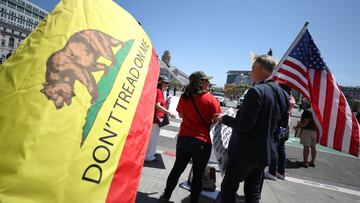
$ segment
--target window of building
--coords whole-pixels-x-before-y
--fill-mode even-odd
[[[15,9],[16,9],[16,7],[15,3],[14,3],[10,1],[9,0],[8,5],[9,7]]]
[[[24,12],[24,7],[18,6],[17,5],[17,10],[21,12]]]
[[[25,5],[25,2],[21,0],[18,0],[18,3],[21,5]]]
[[[27,9],[25,9],[25,13],[28,15],[31,15],[31,11]]]
[[[1,42],[1,46],[4,47],[5,45],[5,41],[6,43],[5,39],[2,39]]]
[[[14,38],[12,37],[10,37],[9,42],[9,47],[14,47]]]
[[[4,5],[6,5],[6,2],[8,1],[4,0],[0,0],[0,3]]]

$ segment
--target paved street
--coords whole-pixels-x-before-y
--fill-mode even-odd
[[[293,136],[294,132],[290,131],[292,135],[286,144],[287,161],[286,176],[286,181],[279,180],[275,181],[265,180],[261,202],[341,202],[360,202],[360,162],[358,158],[318,145],[318,154],[315,168],[301,168],[295,163],[302,160],[302,147],[299,142],[299,139]],[[145,164],[143,169],[138,191],[137,202],[158,202],[157,198],[159,197],[165,186],[167,176],[171,169],[175,159],[176,136],[180,125],[181,120],[177,119],[172,119],[170,125],[161,129],[158,148],[158,152],[162,162],[151,164]],[[171,199],[174,202],[188,202],[190,192],[177,186]],[[301,112],[295,109],[291,118],[291,129],[300,118]],[[180,183],[186,180],[192,164],[189,165],[178,182]],[[226,107],[222,107],[223,112],[230,107],[236,107],[236,102],[229,102]],[[242,184],[238,190],[239,202],[243,201]],[[202,197],[200,202],[219,202],[219,199],[213,200]],[[213,154],[210,159],[209,164],[217,167],[215,157]],[[219,172],[217,172],[217,185],[219,189],[222,178]]]

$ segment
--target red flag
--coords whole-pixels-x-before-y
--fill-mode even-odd
[[[280,82],[286,83],[291,87],[299,92],[310,102],[313,109],[314,119],[318,129],[319,144],[360,157],[359,148],[359,125],[344,95],[341,91],[333,75],[328,68],[322,58],[319,50],[315,44],[307,28],[306,24],[285,55],[278,65],[278,70],[274,75],[274,79]]]

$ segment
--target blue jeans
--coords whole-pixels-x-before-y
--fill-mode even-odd
[[[283,175],[285,174],[286,153],[285,150],[285,141],[278,141],[280,142],[276,144],[276,152],[274,151],[272,152],[270,165],[269,166],[269,173],[275,176],[277,172]]]
[[[170,199],[172,193],[176,186],[181,175],[185,169],[191,158],[192,159],[193,167],[193,177],[191,186],[190,203],[197,203],[201,192],[202,184],[202,175],[210,157],[211,153],[211,149],[212,145],[204,142],[192,137],[178,136],[177,142],[176,153],[176,159],[173,167],[168,177],[165,190],[163,196],[166,199]]]

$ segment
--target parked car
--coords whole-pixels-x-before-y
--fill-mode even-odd
[[[211,94],[213,94],[215,98],[219,101],[221,107],[222,106],[226,106],[226,98],[224,93],[218,92],[214,92]]]
[[[248,88],[243,94],[242,96],[238,98],[237,104],[237,108],[240,109],[242,106],[244,98],[248,90]]]

